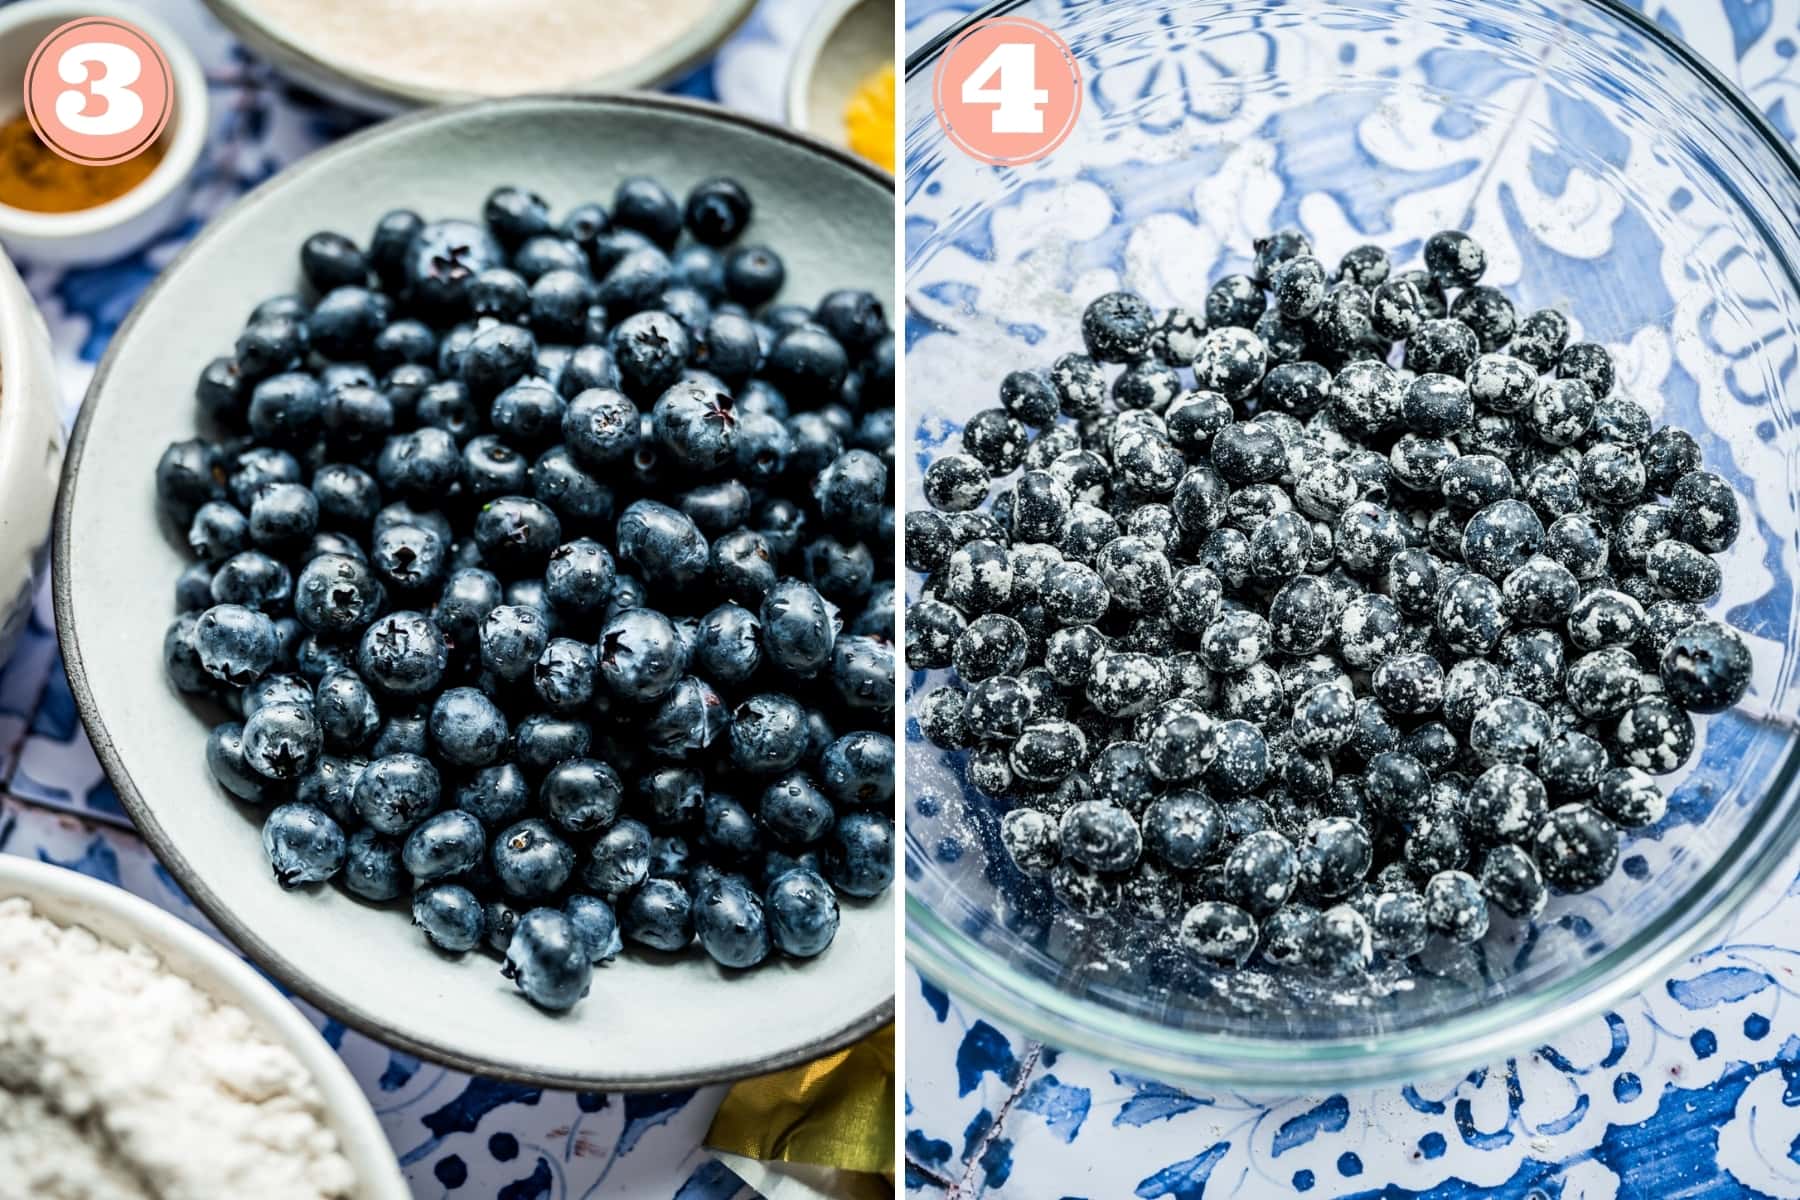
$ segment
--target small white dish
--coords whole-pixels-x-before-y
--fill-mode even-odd
[[[377,115],[392,115],[420,107],[465,102],[490,97],[471,89],[430,87],[353,62],[322,48],[298,29],[286,28],[270,18],[254,0],[204,0],[209,10],[245,45],[287,77],[340,104]],[[678,36],[626,67],[582,81],[546,82],[542,88],[565,93],[591,94],[654,87],[675,79],[704,60],[737,30],[754,8],[755,0],[714,0],[707,12]],[[446,5],[446,20],[451,16],[455,5]]]
[[[411,1194],[392,1149],[368,1101],[347,1068],[302,1013],[227,947],[185,922],[122,889],[89,878],[74,871],[10,854],[0,854],[0,900],[23,896],[40,916],[62,925],[84,927],[101,939],[122,946],[142,944],[155,953],[166,967],[217,1000],[241,1008],[257,1022],[268,1037],[292,1053],[312,1076],[325,1103],[327,1119],[359,1181],[354,1200],[408,1200]]]
[[[205,77],[195,56],[174,30],[150,12],[117,0],[24,0],[0,8],[0,121],[9,120],[22,111],[24,70],[40,41],[57,27],[79,17],[111,16],[140,27],[161,47],[171,66],[176,104],[162,136],[166,153],[150,174],[124,195],[91,208],[65,213],[34,212],[0,204],[0,239],[14,255],[42,264],[78,264],[113,260],[135,249],[175,221],[205,142],[209,114]]]
[[[789,123],[842,148],[849,145],[844,116],[846,106],[868,77],[883,66],[895,63],[895,9],[893,0],[830,0],[820,8],[796,50],[788,81],[786,108]]]
[[[0,662],[9,656],[29,618],[36,587],[46,563],[51,520],[64,446],[58,379],[50,337],[44,321],[11,261],[0,251]]]
[[[596,971],[590,994],[565,1015],[548,1015],[526,1002],[485,952],[454,959],[434,952],[400,908],[367,906],[336,886],[287,894],[274,884],[260,846],[258,811],[232,803],[212,779],[203,760],[209,714],[183,701],[165,679],[161,651],[176,578],[188,558],[155,512],[153,472],[164,447],[197,432],[192,380],[204,364],[234,340],[256,302],[298,287],[296,246],[322,228],[364,238],[382,213],[402,205],[435,217],[470,216],[499,183],[527,185],[561,211],[582,200],[610,196],[623,176],[651,174],[679,194],[718,174],[740,179],[756,202],[745,240],[779,247],[787,264],[786,294],[809,301],[838,286],[894,295],[892,185],[883,172],[799,134],[709,104],[647,94],[609,97],[532,97],[431,110],[383,123],[301,160],[218,216],[158,278],[114,337],[82,407],[58,504],[54,578],[58,631],[72,690],[95,750],[138,829],[184,889],[230,938],[278,980],[325,1011],[387,1043],[461,1069],[554,1087],[665,1090],[768,1072],[827,1054],[893,1019],[896,886],[877,901],[844,902],[838,938],[822,956],[733,975],[696,952],[675,959],[632,952]]]

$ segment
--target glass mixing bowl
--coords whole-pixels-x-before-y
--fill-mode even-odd
[[[1049,157],[1019,169],[982,166],[949,145],[930,108],[931,74],[948,34],[909,61],[906,121],[906,362],[912,446],[908,505],[920,507],[919,473],[976,410],[994,405],[1001,377],[1080,347],[1079,314],[1096,295],[1125,286],[1157,305],[1199,308],[1212,278],[1248,268],[1250,240],[1283,225],[1304,229],[1328,265],[1357,242],[1382,244],[1400,265],[1416,265],[1422,238],[1441,228],[1467,228],[1490,252],[1488,276],[1526,309],[1554,305],[1615,354],[1622,392],[1699,438],[1708,463],[1737,489],[1745,532],[1725,558],[1725,592],[1708,610],[1745,634],[1755,657],[1754,684],[1742,709],[1700,722],[1699,749],[1687,769],[1662,779],[1672,798],[1666,821],[1628,835],[1617,872],[1597,891],[1555,898],[1536,922],[1501,918],[1477,948],[1440,945],[1364,987],[1328,987],[1254,970],[1226,978],[1188,961],[1157,926],[1072,917],[1013,867],[996,840],[997,805],[964,783],[962,756],[936,750],[909,721],[906,752],[908,946],[917,966],[965,998],[1051,1042],[1161,1077],[1250,1089],[1310,1089],[1457,1069],[1540,1041],[1657,980],[1778,868],[1800,831],[1795,782],[1796,435],[1790,398],[1800,340],[1800,162],[1760,114],[1691,51],[1624,6],[1595,0],[1497,4],[1487,0],[1405,0],[1377,5],[1313,0],[1029,0],[988,9],[1040,19],[1068,40],[1084,72],[1084,108],[1073,136]],[[939,673],[912,673],[909,701],[942,682]]]

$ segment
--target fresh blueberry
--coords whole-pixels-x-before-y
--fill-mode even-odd
[[[436,948],[447,953],[462,954],[481,944],[485,928],[483,905],[470,889],[459,884],[441,883],[419,889],[413,895],[411,909],[413,922]]]
[[[804,751],[806,738],[805,709],[791,697],[783,694],[763,693],[748,697],[733,711],[729,736],[733,763],[753,776],[777,774],[795,765]]]
[[[806,845],[816,842],[832,828],[835,817],[833,806],[804,771],[795,771],[769,784],[762,794],[758,815],[762,823],[779,841],[791,845]]]
[[[265,855],[281,887],[288,889],[329,880],[343,868],[347,855],[347,842],[343,830],[328,814],[309,805],[288,802],[271,810],[263,825],[262,842]]]
[[[236,604],[274,615],[279,614],[287,609],[292,599],[293,582],[290,571],[282,562],[261,550],[248,550],[233,556],[220,565],[212,576],[210,587],[213,601],[219,604]]]
[[[718,469],[733,460],[738,432],[738,418],[731,396],[721,389],[694,383],[680,383],[666,390],[656,402],[652,412],[653,427],[659,444],[675,463],[692,470],[703,472]]]
[[[274,781],[292,781],[311,770],[322,751],[323,736],[309,698],[299,701],[289,700],[266,703],[247,714],[242,736],[243,762],[260,775]]]
[[[647,827],[634,819],[620,819],[595,840],[581,876],[584,885],[598,894],[615,900],[644,882],[648,875],[651,845],[651,837]]]
[[[193,628],[193,644],[203,668],[216,679],[237,686],[247,685],[263,675],[275,661],[279,647],[274,622],[265,614],[238,604],[218,604],[201,614]]]
[[[771,946],[770,934],[761,899],[740,879],[728,876],[715,881],[697,897],[693,910],[693,923],[700,942],[709,955],[723,966],[739,969],[755,966],[768,956]]]
[[[417,884],[464,875],[482,862],[486,851],[486,836],[481,822],[469,812],[459,809],[447,809],[428,818],[409,833],[402,847],[402,863]]]
[[[537,792],[540,805],[557,825],[568,832],[578,834],[589,833],[612,825],[619,813],[624,800],[623,784],[611,766],[593,759],[577,758],[560,762],[547,773]]]
[[[579,894],[569,897],[564,906],[564,912],[586,945],[590,961],[599,964],[615,958],[622,950],[619,924],[613,907],[604,900],[593,896]]]
[[[753,209],[751,199],[741,184],[732,179],[720,177],[706,180],[696,185],[689,193],[685,205],[684,222],[689,232],[701,242],[711,246],[723,246],[735,241],[749,222]]]
[[[518,575],[532,570],[541,571],[552,550],[562,542],[561,524],[555,512],[539,500],[520,496],[508,496],[494,499],[483,505],[475,519],[473,537],[485,561],[500,573]]]
[[[251,320],[236,341],[234,359],[241,379],[254,383],[286,370],[296,364],[308,347],[308,327],[304,313],[293,315],[271,315]]]
[[[767,659],[777,667],[798,677],[811,677],[829,661],[836,636],[834,620],[823,599],[813,587],[794,578],[777,582],[763,597],[760,614],[764,650]]]
[[[786,269],[781,257],[771,248],[759,244],[735,247],[725,256],[724,281],[726,294],[733,300],[750,308],[756,308],[766,303],[779,293],[786,279]]]
[[[840,815],[824,846],[825,875],[835,887],[849,895],[864,898],[874,897],[886,890],[893,877],[893,823],[884,815],[872,812],[852,812]]]
[[[817,872],[806,868],[787,870],[770,884],[764,898],[764,906],[769,932],[776,948],[793,957],[808,958],[823,952],[835,937],[839,922],[839,907],[831,889]]]
[[[225,790],[238,799],[253,803],[263,802],[271,793],[271,781],[253,768],[245,761],[243,747],[243,725],[226,721],[214,727],[206,742],[206,760],[213,776]]]
[[[691,344],[685,328],[671,315],[653,311],[639,312],[625,318],[609,332],[608,341],[624,391],[635,399],[650,401],[675,383],[689,355]]]
[[[454,799],[457,807],[472,814],[487,826],[505,826],[517,820],[529,804],[531,793],[530,785],[518,767],[511,763],[502,763],[477,770],[458,786]]]
[[[837,804],[885,810],[894,793],[895,746],[892,737],[884,733],[864,730],[851,733],[836,739],[827,745],[819,760],[818,775],[820,786]]]
[[[425,696],[436,688],[447,667],[448,651],[441,632],[429,618],[411,610],[390,613],[378,619],[365,630],[358,646],[357,663],[361,676],[379,691],[394,696],[408,697]]]
[[[620,924],[624,937],[655,949],[671,952],[683,950],[693,939],[692,901],[686,889],[672,880],[651,878],[626,898],[620,910]]]
[[[504,973],[532,1003],[551,1011],[565,1011],[587,994],[592,972],[591,948],[587,940],[563,912],[549,908],[536,908],[520,916],[506,951]]]
[[[507,894],[522,901],[546,897],[560,890],[571,876],[575,865],[575,851],[542,820],[529,817],[505,829],[491,843],[491,859],[496,878]]]
[[[630,505],[619,517],[615,543],[620,559],[631,566],[653,587],[677,589],[690,585],[705,573],[709,559],[707,542],[691,518],[679,510],[655,501],[639,500]]]
[[[479,628],[479,650],[482,665],[502,680],[521,680],[530,673],[549,644],[550,630],[545,615],[536,608],[507,604],[494,606],[482,619]]]
[[[343,870],[345,886],[355,895],[369,901],[378,903],[396,899],[406,890],[407,876],[400,859],[399,846],[395,841],[371,829],[357,829],[348,839],[346,861]]]
[[[645,702],[657,699],[667,693],[679,678],[683,665],[679,639],[673,623],[665,616],[651,609],[633,608],[620,613],[609,621],[600,634],[597,655],[597,665],[601,678],[611,692],[629,700]]]

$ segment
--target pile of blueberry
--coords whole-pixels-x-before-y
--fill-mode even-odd
[[[1255,243],[1255,273],[1218,279],[1200,311],[1156,312],[1132,293],[1102,295],[1083,312],[1085,351],[1005,377],[997,405],[968,419],[958,452],[937,457],[921,477],[928,508],[906,516],[906,561],[926,578],[906,620],[906,663],[917,672],[954,667],[954,681],[917,697],[916,720],[932,744],[963,753],[968,782],[1007,805],[998,832],[1014,864],[1083,916],[1123,915],[1169,931],[1190,955],[1229,970],[1251,963],[1339,979],[1409,960],[1437,936],[1451,946],[1480,941],[1495,909],[1521,920],[1542,913],[1550,891],[1591,890],[1614,871],[1622,829],[1655,825],[1667,810],[1656,776],[1678,770],[1696,747],[1691,713],[1720,713],[1745,695],[1752,661],[1740,636],[1700,612],[1722,585],[1717,555],[1737,538],[1741,517],[1729,484],[1701,468],[1699,444],[1619,391],[1607,350],[1572,338],[1569,318],[1549,309],[1521,314],[1499,289],[1481,284],[1487,254],[1462,231],[1439,232],[1424,243],[1424,269],[1395,270],[1381,247],[1358,246],[1329,272],[1301,233],[1284,231]]]
[[[315,233],[299,250],[305,291],[259,304],[230,353],[201,372],[196,399],[215,436],[170,445],[156,471],[160,503],[198,560],[182,574],[163,654],[174,686],[236,713],[213,730],[205,752],[214,777],[235,798],[269,808],[261,839],[278,881],[288,888],[334,879],[369,902],[410,897],[413,920],[446,953],[491,946],[530,1000],[567,1009],[625,941],[672,953],[697,940],[721,965],[750,968],[771,955],[816,956],[836,935],[840,895],[872,898],[891,883],[893,763],[893,338],[879,300],[864,291],[832,291],[814,309],[777,302],[785,266],[770,247],[737,243],[753,212],[746,190],[727,178],[699,183],[682,204],[655,180],[630,178],[607,206],[588,202],[555,220],[542,198],[514,186],[492,192],[479,222],[386,214],[364,248],[338,233]]]

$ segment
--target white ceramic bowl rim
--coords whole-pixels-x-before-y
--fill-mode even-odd
[[[351,999],[318,986],[220,900],[169,837],[135,783],[108,730],[89,683],[74,619],[74,598],[70,584],[71,522],[82,452],[116,356],[142,313],[155,304],[164,283],[205,239],[203,230],[145,290],[115,334],[96,370],[70,439],[56,502],[52,578],[58,642],[76,708],[103,769],[139,833],[193,901],[232,942],[284,986],[333,1017],[387,1044],[463,1071],[553,1088],[589,1087],[593,1081],[523,1069],[512,1064],[463,1054],[385,1025]],[[892,180],[879,168],[810,135],[707,102],[652,93],[556,94],[483,100],[451,108],[427,109],[376,124],[309,157],[307,164],[326,163],[369,140],[388,138],[410,125],[442,120],[447,113],[478,113],[551,101],[579,104],[624,105],[676,113],[742,127],[747,132],[784,140],[851,170],[887,190]],[[605,1083],[606,1091],[667,1090],[723,1082],[800,1065],[847,1046],[893,1020],[894,998],[890,990],[886,1000],[815,1039],[740,1068]],[[216,221],[263,204],[286,177],[279,174],[237,199]]]
[[[22,896],[43,916],[59,924],[86,927],[80,919],[65,919],[55,911],[63,902],[96,911],[132,929],[172,972],[187,979],[216,1001],[245,1009],[268,1038],[293,1053],[315,1082],[330,1123],[339,1136],[340,1149],[356,1168],[359,1198],[394,1200],[410,1195],[391,1146],[366,1097],[348,1069],[303,1014],[228,948],[193,926],[118,886],[97,881],[68,868],[42,863],[13,854],[0,854],[0,899]],[[194,978],[182,969],[184,964],[169,960],[172,955],[195,961],[214,976],[210,979]],[[108,931],[91,929],[101,940],[118,944]]]
[[[1691,915],[1660,947],[1642,930],[1556,986],[1563,1000],[1547,1019],[1525,1019],[1517,998],[1453,1023],[1386,1040],[1387,1055],[1372,1059],[1370,1039],[1350,1036],[1308,1042],[1305,1057],[1296,1059],[1291,1045],[1167,1028],[1143,1017],[1112,1011],[1052,982],[1016,971],[1001,955],[970,938],[908,890],[904,898],[907,959],[926,975],[949,984],[977,1005],[1052,1044],[1077,1049],[1092,1046],[1096,1024],[1104,1027],[1105,1053],[1120,1064],[1160,1075],[1261,1092],[1301,1086],[1362,1086],[1407,1077],[1421,1058],[1431,1058],[1428,1069],[1448,1073],[1516,1051],[1611,1008],[1654,983],[1722,928],[1730,917],[1800,846],[1800,825],[1788,825],[1770,834],[1759,852],[1745,860],[1722,857],[1690,885],[1690,895],[1707,898],[1712,907]],[[1800,154],[1736,85],[1679,39],[1619,0],[1579,0],[1626,26],[1682,63],[1759,134],[1800,187]],[[931,38],[907,58],[904,73],[909,83],[933,68],[942,51],[972,24],[1016,10],[1031,0],[996,0]],[[1800,780],[1800,743],[1795,743],[1738,838],[1761,838],[1775,818],[1774,797]]]
[[[808,128],[808,92],[825,48],[853,11],[869,0],[828,0],[815,13],[794,53],[785,89],[785,105],[788,122],[796,128]]]
[[[95,207],[63,213],[40,213],[0,204],[0,234],[39,240],[75,240],[118,227],[139,216],[181,187],[195,166],[204,147],[209,123],[208,95],[205,78],[196,58],[183,39],[157,16],[134,5],[108,0],[26,0],[0,8],[0,38],[21,26],[54,17],[112,16],[140,26],[161,46],[170,63],[176,95],[176,109],[164,138],[168,141],[163,158],[149,174],[127,193]]]
[[[320,56],[268,21],[244,0],[206,0],[211,11],[258,52],[271,58],[279,69],[290,59],[302,72],[340,80],[394,108],[466,103],[480,99],[506,99],[466,90],[432,88],[383,78]],[[717,8],[679,37],[636,63],[594,79],[559,85],[564,89],[578,89],[579,94],[611,92],[615,89],[645,87],[678,77],[697,65],[738,30],[754,9],[756,0],[720,0]]]
[[[29,395],[28,380],[32,360],[37,354],[31,344],[43,319],[29,303],[29,295],[10,258],[0,249],[0,465],[8,466],[25,460],[12,457],[35,449],[19,444],[29,405],[48,403],[53,407],[60,408],[60,397],[43,398]],[[7,283],[17,283],[18,291],[28,297],[25,305],[16,307],[10,302],[16,295]]]

